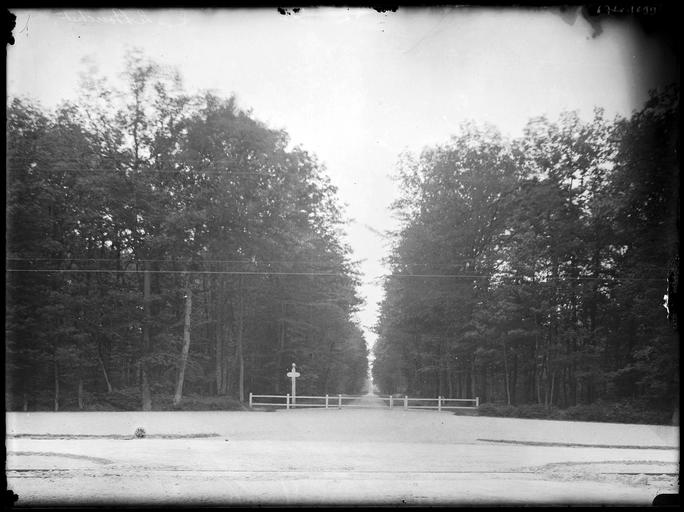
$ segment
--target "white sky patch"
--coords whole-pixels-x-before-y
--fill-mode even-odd
[[[617,114],[625,116],[642,105],[649,89],[661,83],[664,68],[672,67],[671,82],[678,78],[675,56],[654,37],[646,36],[634,23],[602,19],[602,34],[592,39],[593,28],[579,15],[572,25],[561,18],[557,10],[460,8],[400,9],[395,13],[378,13],[372,9],[304,8],[297,14],[282,16],[274,9],[232,10],[12,10],[17,16],[14,45],[7,48],[8,95],[33,97],[49,108],[77,96],[83,57],[89,56],[105,75],[116,78],[123,68],[126,49],[141,48],[150,58],[179,68],[189,92],[209,89],[224,95],[235,93],[242,108],[252,108],[255,116],[273,128],[286,128],[293,142],[316,154],[325,165],[352,222],[346,230],[355,258],[362,260],[363,285],[360,291],[367,305],[357,316],[371,346],[376,336],[368,329],[375,324],[382,289],[378,277],[388,271],[381,263],[390,246],[381,233],[397,226],[388,208],[400,191],[390,177],[395,172],[398,154],[406,149],[416,152],[429,144],[445,142],[468,119],[495,124],[505,135],[518,136],[529,118],[544,114],[553,119],[563,110],[578,110],[582,119],[589,119],[595,106],[603,107],[609,118]]]

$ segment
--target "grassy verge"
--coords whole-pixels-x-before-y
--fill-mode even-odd
[[[83,409],[79,408],[77,400],[71,398],[60,401],[60,411],[141,411],[141,399],[139,390],[135,388],[125,388],[108,393],[84,393]],[[160,411],[195,411],[246,410],[247,406],[232,398],[225,396],[202,396],[191,394],[184,396],[178,406],[173,406],[173,394],[154,394],[152,400],[153,410]],[[54,405],[48,394],[29,403],[28,411],[53,411]],[[23,411],[22,404],[6,401],[6,407],[8,411]]]
[[[649,408],[642,403],[626,402],[608,402],[598,401],[591,404],[581,404],[564,409],[553,407],[547,408],[540,404],[509,405],[498,403],[482,403],[478,410],[478,416],[529,418],[559,420],[640,424],[672,425],[672,411],[666,411]]]

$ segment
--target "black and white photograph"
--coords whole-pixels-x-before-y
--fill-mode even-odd
[[[678,14],[671,4],[649,1],[641,4],[377,6],[6,8],[6,36],[5,507],[314,507],[645,506],[679,504],[679,333],[678,329],[680,84]]]

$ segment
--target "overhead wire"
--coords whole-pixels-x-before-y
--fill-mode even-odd
[[[248,275],[288,275],[311,276],[348,276],[347,274],[341,273],[311,272],[288,272],[246,271],[222,271],[192,270],[188,269],[182,270],[160,270],[138,269],[6,269],[7,272],[26,272],[49,273],[144,273],[167,274],[205,274]]]
[[[238,176],[276,176],[278,173],[263,171],[249,171],[213,170],[209,169],[205,170],[191,169],[193,170],[181,169],[147,169],[143,170],[123,169],[81,168],[77,169],[73,168],[65,169],[21,169],[8,167],[7,170],[11,172],[21,172],[34,171],[37,173],[50,173],[55,174],[65,172],[70,172],[115,173],[127,173],[127,176],[134,175],[157,174],[183,174],[190,175],[213,174],[229,176],[237,175]],[[293,173],[280,172],[279,175],[288,175]]]
[[[118,260],[115,258],[57,258],[7,257],[5,261],[21,261],[25,262],[40,261],[53,261],[57,262],[72,261],[84,262],[88,261],[97,262],[110,262],[114,263],[118,261],[124,261],[127,263],[144,262],[153,263],[179,263],[179,260],[161,259],[135,258]],[[318,265],[330,265],[334,263],[329,261],[311,260],[304,259],[292,260],[260,260],[247,259],[235,260],[213,259],[201,259],[201,263],[245,263],[258,264],[285,263],[302,263]]]
[[[161,274],[195,274],[240,275],[278,275],[301,276],[327,276],[354,277],[342,272],[311,272],[257,271],[219,271],[186,269],[182,270],[116,269],[42,269],[6,269],[6,272],[68,273],[143,273],[147,272]],[[381,278],[446,278],[485,279],[520,279],[524,276],[502,276],[494,274],[386,274],[378,277]],[[614,281],[661,281],[665,278],[605,277],[567,277],[556,279],[537,280],[536,283],[546,283],[565,282],[581,280]]]

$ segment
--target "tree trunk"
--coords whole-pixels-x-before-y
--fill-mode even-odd
[[[149,381],[148,374],[145,367],[141,363],[140,376],[140,384],[142,392],[142,411],[152,411],[152,403],[150,385]]]
[[[456,398],[461,398],[460,379],[460,375],[457,368],[455,373],[454,386],[454,394]]]
[[[223,367],[223,344],[222,329],[220,326],[216,329],[215,338],[215,378],[216,394],[221,394],[222,385]]]
[[[245,380],[244,361],[243,349],[241,339],[239,339],[238,344],[237,350],[238,354],[239,370],[239,383],[238,381],[239,392],[238,396],[240,403],[244,402],[244,384]]]
[[[675,401],[673,413],[672,417],[671,422],[673,426],[679,426],[679,393],[677,393],[677,400]]]
[[[472,394],[470,398],[474,398],[477,396],[476,383],[476,366],[474,361],[472,361],[471,366],[471,370],[470,374],[471,378],[471,392]]]
[[[59,409],[60,388],[59,383],[59,368],[56,356],[56,353],[53,357],[54,377],[54,410],[56,413]]]
[[[502,337],[503,353],[504,364],[505,378],[505,388],[507,400],[507,405],[511,406],[511,399],[509,379],[509,374],[507,358],[507,353],[506,348],[505,337]]]
[[[535,372],[537,373],[535,381],[536,383],[536,400],[538,404],[542,404],[541,391],[541,383],[543,375],[543,367],[540,373],[540,371]]]
[[[534,374],[534,378],[536,394],[536,400],[538,404],[542,404],[541,393],[541,385],[543,377],[544,365],[543,361],[541,365],[537,362],[538,346],[537,342],[535,342],[535,353]]]
[[[147,370],[147,365],[145,358],[148,356],[151,343],[150,335],[151,321],[151,277],[148,266],[150,262],[145,262],[144,279],[144,283],[143,290],[144,294],[143,299],[145,315],[143,326],[143,342],[142,359],[140,363],[142,406],[142,411],[152,411],[152,406],[151,393]]]
[[[482,374],[482,380],[481,384],[483,392],[482,402],[489,401],[490,394],[489,392],[487,374],[487,363],[481,364]]]
[[[447,388],[448,398],[454,398],[453,389],[453,378],[451,364],[449,362],[446,370]]]
[[[238,319],[237,346],[237,355],[239,367],[239,380],[238,385],[239,389],[239,393],[238,397],[240,402],[244,402],[244,388],[245,380],[244,361],[243,344],[244,322],[244,302],[242,281],[242,277],[240,277],[239,292]]]
[[[101,356],[99,345],[98,346],[98,361],[100,365],[105,381],[107,387],[107,391],[108,393],[112,393],[113,389],[103,360]]]
[[[551,376],[550,389],[548,395],[548,399],[546,405],[546,409],[550,408],[553,403],[553,397],[554,393],[555,383],[556,372],[554,371],[555,372],[551,372]]]
[[[560,371],[559,379],[560,377],[559,385],[559,389],[560,387],[558,402],[559,406],[563,408],[567,406],[567,367],[563,367]]]
[[[83,393],[83,380],[79,378],[78,387],[78,406],[79,410],[83,410],[84,406]]]
[[[518,372],[517,355],[515,351],[513,353],[513,362],[512,369],[510,390],[511,398],[511,402],[514,406],[517,402],[517,396],[516,396]]]
[[[545,360],[542,370],[540,378],[540,397],[544,397],[539,402],[545,406],[548,402],[548,395],[550,379],[549,378],[548,368]]]
[[[280,325],[279,334],[279,348],[276,360],[277,361],[276,368],[277,368],[276,372],[279,372],[283,363],[283,358],[285,347],[286,325],[285,319],[286,313],[286,307],[285,303],[281,301],[280,305],[281,313]],[[280,395],[281,378],[279,373],[278,373],[275,380],[275,393]]]
[[[436,371],[437,389],[437,396],[442,396],[443,390],[443,373],[441,369],[441,367],[440,369],[441,363]]]
[[[214,331],[215,341],[215,374],[216,394],[220,396],[223,385],[224,335],[225,326],[224,325],[224,313],[223,302],[225,295],[225,281],[222,276],[216,283],[217,292],[214,297],[214,303],[215,327]]]
[[[224,328],[223,338],[224,342],[223,357],[222,369],[221,394],[224,395],[228,393],[228,389],[230,384],[229,379],[230,359],[230,355],[227,349],[228,347],[232,346],[233,342],[232,337],[232,329],[233,328],[229,327]]]
[[[184,380],[184,376],[188,358],[191,339],[191,328],[192,298],[192,291],[190,285],[189,277],[186,276],[185,302],[183,346],[180,361],[180,365],[176,389],[173,402],[173,406],[178,406],[182,398],[182,392]]]

